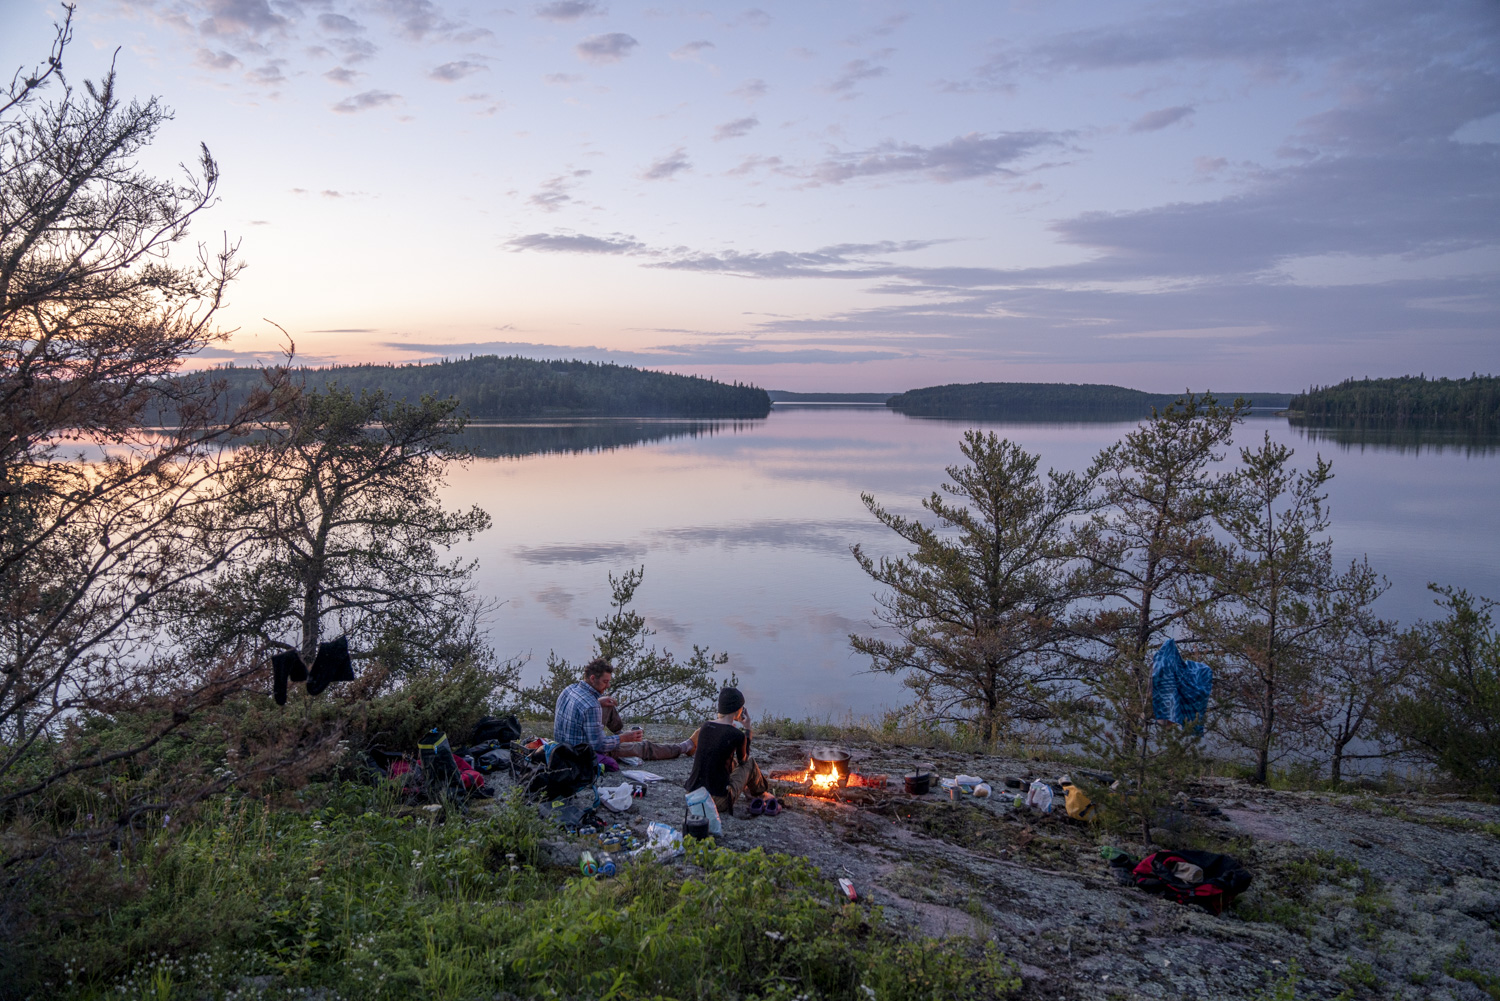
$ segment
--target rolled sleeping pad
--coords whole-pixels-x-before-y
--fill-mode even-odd
[[[580,870],[584,876],[595,876],[599,871],[599,867],[591,852],[583,851],[580,861]]]
[[[602,855],[602,863],[599,869],[599,875],[606,877],[612,877],[616,875],[618,869],[615,863],[608,854]]]

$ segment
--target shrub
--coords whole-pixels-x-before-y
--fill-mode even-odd
[[[1444,620],[1418,627],[1407,640],[1414,646],[1415,680],[1409,692],[1391,703],[1383,725],[1403,742],[1406,749],[1446,772],[1459,782],[1492,795],[1500,794],[1500,638],[1496,635],[1491,612],[1495,602],[1472,596],[1465,590],[1428,585],[1441,596],[1437,602],[1449,612]]]
[[[617,880],[563,878],[535,867],[538,840],[552,832],[519,797],[469,819],[453,814],[389,816],[381,787],[337,785],[306,790],[324,805],[303,815],[244,799],[221,799],[190,829],[160,831],[141,844],[87,857],[88,878],[35,886],[25,931],[0,948],[19,993],[68,999],[311,993],[325,998],[654,997],[796,998],[999,998],[1019,990],[1015,967],[992,947],[964,939],[908,939],[884,925],[879,908],[847,903],[806,859],[694,845],[684,867],[630,862]]]

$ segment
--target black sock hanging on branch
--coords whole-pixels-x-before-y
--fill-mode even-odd
[[[273,673],[273,697],[277,705],[285,705],[287,700],[287,688],[288,680],[299,683],[307,679],[307,671],[299,655],[294,651],[284,651],[271,657]]]
[[[277,705],[286,705],[288,681],[300,683],[305,681],[308,695],[319,695],[330,683],[355,680],[346,635],[332,640],[321,644],[310,671],[296,651],[284,651],[271,657],[273,673],[273,698]]]
[[[307,683],[307,691],[310,696],[320,694],[330,683],[355,680],[346,636],[341,636],[331,641],[320,644]]]

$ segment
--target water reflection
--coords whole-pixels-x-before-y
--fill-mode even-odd
[[[610,610],[607,574],[647,566],[637,604],[663,645],[681,655],[695,643],[726,652],[755,711],[841,718],[846,711],[875,712],[910,701],[897,678],[862,673],[869,664],[850,649],[849,634],[877,635],[875,587],[848,552],[856,543],[876,557],[897,555],[908,547],[866,512],[859,495],[867,490],[896,514],[926,518],[920,503],[945,479],[944,468],[960,461],[962,431],[977,424],[1040,454],[1042,469],[1082,470],[1137,423],[998,423],[909,418],[882,407],[777,407],[767,419],[751,421],[551,421],[481,428],[496,456],[452,469],[444,497],[451,506],[481,505],[496,518],[493,526],[457,554],[479,559],[478,588],[498,605],[489,624],[491,641],[502,655],[531,654],[526,683],[539,679],[548,649],[573,659],[591,657],[594,622]],[[1393,584],[1377,611],[1405,623],[1436,613],[1426,583],[1434,580],[1500,598],[1500,506],[1493,502],[1500,475],[1500,451],[1482,442],[1467,457],[1454,439],[1418,439],[1419,450],[1390,439],[1329,445],[1268,412],[1248,417],[1226,454],[1259,444],[1264,434],[1295,449],[1298,469],[1311,464],[1320,448],[1335,464],[1328,490],[1336,563],[1367,557]]]
[[[457,440],[460,447],[473,455],[484,458],[518,458],[537,455],[591,453],[633,447],[645,443],[737,432],[761,422],[747,419],[725,420],[690,420],[663,418],[607,418],[534,420],[469,425]]]
[[[1344,451],[1372,449],[1393,450],[1399,453],[1420,454],[1424,451],[1441,453],[1447,451],[1476,457],[1493,455],[1500,451],[1500,430],[1492,426],[1463,422],[1312,421],[1304,418],[1291,418],[1289,424],[1310,442],[1331,442]]]

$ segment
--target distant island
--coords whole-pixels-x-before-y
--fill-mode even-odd
[[[414,400],[427,393],[440,398],[457,397],[462,410],[475,420],[541,417],[619,416],[644,417],[745,418],[766,417],[772,405],[765,390],[750,385],[650,371],[611,363],[531,359],[519,357],[478,356],[427,364],[386,365],[366,364],[294,370],[294,378],[315,391],[333,382],[354,391],[379,390],[393,397]],[[211,370],[211,376],[229,381],[231,397],[241,397],[261,380],[261,369],[227,367]]]
[[[921,388],[893,396],[887,402],[888,407],[910,416],[958,418],[993,418],[1031,420],[1054,420],[1061,419],[1096,420],[1130,419],[1149,415],[1153,407],[1160,410],[1178,399],[1181,394],[1155,394],[1111,385],[1034,383],[973,383]],[[1214,393],[1224,403],[1243,397],[1254,408],[1282,409],[1291,401],[1292,393]]]
[[[1288,407],[1294,419],[1385,422],[1396,423],[1437,421],[1485,424],[1500,422],[1500,377],[1475,374],[1468,378],[1452,379],[1429,379],[1424,376],[1375,379],[1348,379],[1336,385],[1313,388],[1293,398]]]
[[[797,392],[781,390],[772,390],[767,392],[773,403],[847,404],[874,405],[882,405],[897,394],[892,392],[872,393]]]

